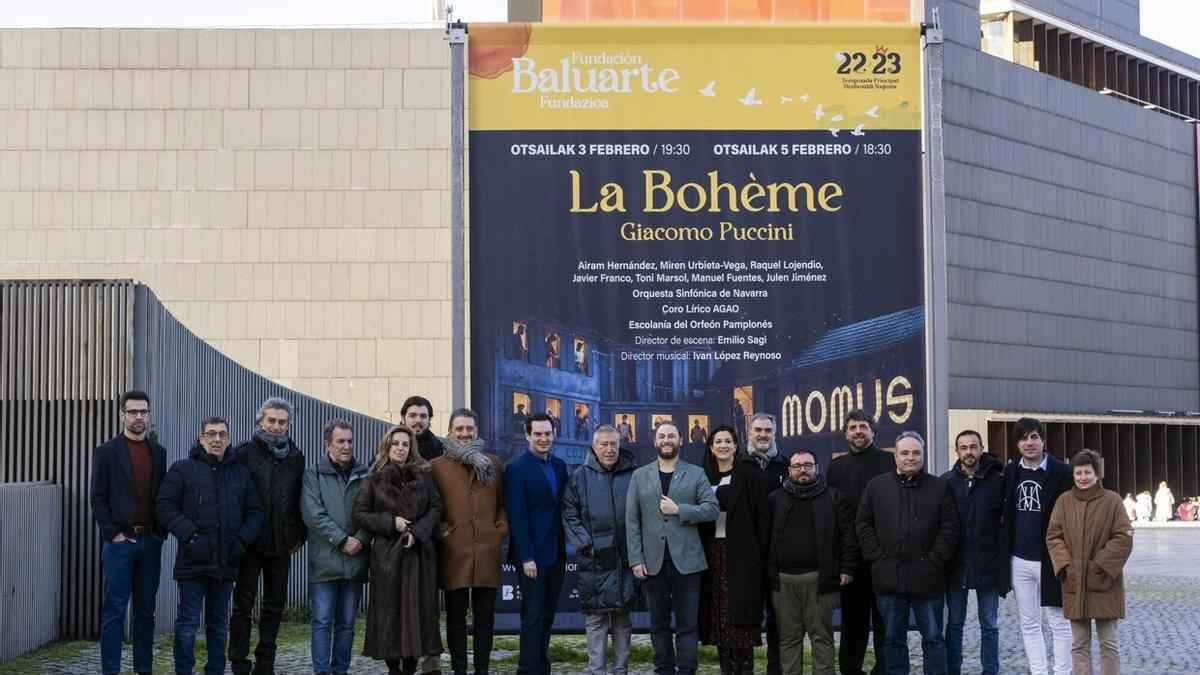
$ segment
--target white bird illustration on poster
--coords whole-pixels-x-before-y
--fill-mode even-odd
[[[861,136],[865,135],[864,130],[865,124],[859,124],[850,132],[854,136]]]
[[[837,137],[839,137],[840,128],[830,128],[829,130],[832,136]]]
[[[793,99],[785,96],[780,96],[779,98],[779,102],[780,104],[784,104],[793,102]]]
[[[813,111],[813,115],[815,119],[819,121],[824,115],[824,110],[822,104],[818,103]]]
[[[715,80],[708,82],[704,88],[699,90],[700,94],[707,97],[716,97],[715,87],[716,81]]]
[[[739,102],[747,106],[762,105],[762,101],[756,98],[756,87],[751,87],[743,98],[739,99]]]
[[[840,114],[836,114],[830,118],[831,123],[832,122],[836,122],[844,120],[844,116]]]
[[[880,106],[876,105],[865,111],[866,116],[873,118],[878,118],[878,110]]]
[[[810,101],[810,95],[806,93],[802,94],[799,98],[800,100],[806,103]]]

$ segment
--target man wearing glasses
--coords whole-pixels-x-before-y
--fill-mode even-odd
[[[118,673],[121,669],[121,654],[126,608],[133,599],[132,641],[134,670],[138,673],[151,673],[155,606],[159,580],[161,544],[166,532],[155,524],[154,503],[166,470],[166,453],[163,447],[147,437],[150,414],[149,396],[142,391],[128,391],[119,401],[120,433],[97,448],[93,453],[90,498],[94,518],[102,536],[102,564],[104,587],[101,627],[101,665],[104,673]]]
[[[201,421],[200,433],[187,458],[174,462],[163,482],[156,504],[157,519],[176,537],[178,545],[173,574],[178,586],[179,598],[173,645],[175,673],[191,673],[195,664],[194,646],[203,611],[206,632],[207,662],[203,671],[211,675],[225,672],[229,608],[240,560],[257,538],[262,526],[262,511],[257,491],[248,469],[232,456],[227,422],[218,416]]]
[[[787,464],[788,476],[780,488],[769,495],[772,518],[771,546],[768,558],[768,571],[779,634],[782,672],[802,673],[804,636],[807,632],[812,644],[812,672],[816,675],[834,673],[833,613],[840,589],[853,581],[853,575],[860,562],[855,530],[853,506],[843,493],[827,484],[813,453],[802,448],[792,454]]]

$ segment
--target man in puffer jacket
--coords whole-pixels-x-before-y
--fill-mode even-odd
[[[587,633],[588,674],[626,674],[631,642],[630,610],[635,610],[640,595],[628,562],[625,529],[625,507],[630,480],[635,466],[632,452],[619,448],[620,434],[613,426],[603,425],[594,431],[592,449],[584,464],[574,470],[565,488],[562,505],[565,534],[577,553],[578,590]],[[606,669],[607,636],[611,633],[615,660],[611,671]]]
[[[250,473],[228,452],[230,444],[227,421],[213,416],[202,422],[200,435],[188,458],[174,462],[162,483],[155,503],[158,521],[177,539],[178,546],[173,575],[179,587],[179,604],[175,626],[174,655],[176,673],[191,673],[195,663],[193,648],[202,608],[205,613],[208,660],[204,670],[209,674],[223,673],[226,665],[225,654],[229,607],[240,559],[256,539],[262,526],[262,510]]]

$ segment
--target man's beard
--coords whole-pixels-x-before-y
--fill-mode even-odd
[[[676,457],[679,450],[678,446],[677,446],[667,444],[657,447],[658,456],[663,459],[672,459]]]

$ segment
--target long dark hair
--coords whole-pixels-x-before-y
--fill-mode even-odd
[[[710,481],[715,480],[719,475],[719,469],[716,459],[711,451],[716,434],[723,432],[728,432],[732,437],[735,449],[734,459],[736,465],[737,453],[740,444],[738,435],[735,428],[726,424],[721,424],[712,429],[709,433],[706,440],[704,456],[702,465],[705,472]]]

